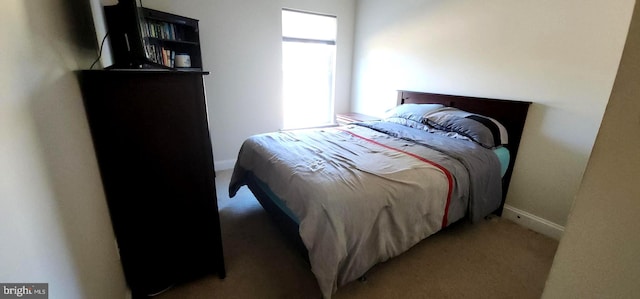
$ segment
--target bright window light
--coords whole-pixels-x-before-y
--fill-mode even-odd
[[[333,124],[334,83],[337,17],[295,11],[284,9],[282,15],[283,35],[282,39],[283,69],[284,129],[301,128]]]

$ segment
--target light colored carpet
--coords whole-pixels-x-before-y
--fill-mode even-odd
[[[554,240],[498,217],[474,225],[465,222],[454,225],[424,240],[403,254],[376,266],[369,271],[365,282],[356,281],[340,288],[332,298],[540,298],[558,243]],[[281,234],[248,189],[244,186],[235,198],[229,199],[227,190],[231,171],[218,172],[216,178],[227,277],[223,280],[213,275],[193,282],[178,286],[156,297],[161,299],[180,298],[322,298],[315,279],[304,260]]]

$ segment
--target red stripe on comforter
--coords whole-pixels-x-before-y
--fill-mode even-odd
[[[442,228],[447,227],[448,217],[448,212],[452,193],[453,183],[453,179],[451,173],[444,167],[437,163],[412,153],[396,148],[383,144],[369,138],[359,135],[347,130],[337,128],[337,130],[344,132],[372,143],[383,147],[392,150],[403,153],[424,162],[436,167],[442,171],[447,178],[448,182],[448,189],[446,202],[445,209],[442,221]]]

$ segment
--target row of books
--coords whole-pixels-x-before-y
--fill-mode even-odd
[[[175,67],[175,51],[156,45],[150,44],[145,46],[147,58],[153,62],[169,67]]]
[[[171,40],[175,40],[179,41],[183,40],[183,35],[180,29],[174,24],[165,22],[155,21],[146,21],[141,22],[140,25],[143,37],[151,37],[164,39]]]

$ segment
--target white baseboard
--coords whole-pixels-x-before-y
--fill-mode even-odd
[[[214,161],[215,170],[218,171],[233,169],[234,165],[235,167],[236,159],[230,159],[232,160],[228,160]]]
[[[525,211],[521,210],[509,205],[505,204],[503,211],[502,216],[503,217],[532,230],[557,240],[560,240],[564,232],[564,227],[562,226],[542,218]]]

